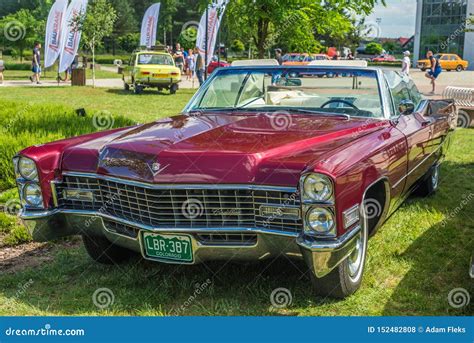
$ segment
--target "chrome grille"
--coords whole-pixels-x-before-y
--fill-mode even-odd
[[[261,228],[293,233],[299,233],[302,227],[301,218],[293,218],[275,215],[270,217],[260,216],[260,205],[270,205],[276,207],[288,207],[299,208],[300,203],[298,194],[277,191],[238,189],[161,189],[144,187],[115,180],[110,180],[72,176],[65,176],[62,183],[56,184],[58,204],[59,208],[89,211],[96,211],[135,223],[158,228],[189,228],[193,229],[206,228],[253,228]],[[66,199],[64,189],[83,190],[88,190],[94,193],[94,202]]]

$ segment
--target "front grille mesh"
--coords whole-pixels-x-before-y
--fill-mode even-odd
[[[299,233],[302,227],[301,218],[292,218],[279,215],[264,217],[260,215],[260,206],[269,204],[273,206],[299,208],[299,197],[292,193],[274,191],[237,189],[233,190],[219,189],[152,189],[108,180],[71,176],[65,176],[62,183],[56,185],[56,189],[59,207],[65,209],[96,211],[135,223],[158,228],[226,228],[230,227],[261,228],[293,233]],[[83,190],[93,191],[94,195],[94,202],[86,201],[65,199],[64,189]]]

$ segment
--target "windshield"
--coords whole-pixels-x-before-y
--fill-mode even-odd
[[[383,112],[376,71],[367,70],[353,70],[342,68],[288,68],[279,67],[263,69],[242,69],[230,68],[219,71],[208,83],[205,88],[202,88],[187,108],[188,111],[210,110],[243,111],[274,111],[289,110],[337,114],[353,116],[382,118]]]
[[[164,65],[173,66],[174,64],[172,59],[171,56],[163,54],[140,54],[138,57],[138,64],[141,65]]]

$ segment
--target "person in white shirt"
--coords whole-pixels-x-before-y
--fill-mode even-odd
[[[409,76],[410,74],[410,65],[411,67],[410,52],[408,51],[406,51],[402,54],[404,54],[404,57],[402,61],[402,74]]]

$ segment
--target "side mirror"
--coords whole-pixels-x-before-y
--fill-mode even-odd
[[[413,102],[410,100],[404,100],[402,101],[401,101],[398,107],[398,109],[401,115],[408,115],[413,114],[415,110],[415,106]]]

